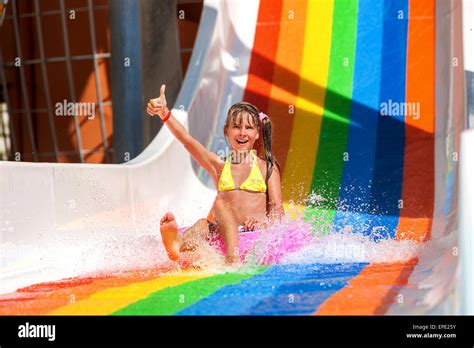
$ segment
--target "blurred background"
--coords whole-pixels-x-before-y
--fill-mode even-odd
[[[176,0],[164,1],[142,0],[120,1],[96,0],[0,0],[4,14],[0,45],[0,159],[37,162],[123,163],[138,155],[156,135],[163,123],[146,116],[145,106],[149,98],[158,96],[160,84],[166,83],[168,103],[173,106],[187,68],[198,28],[203,0]],[[58,115],[56,104],[75,103],[88,103],[94,107],[94,117]]]

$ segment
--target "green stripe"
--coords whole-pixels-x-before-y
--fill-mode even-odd
[[[358,1],[348,0],[335,0],[334,5],[332,36],[328,80],[318,150],[311,188],[312,192],[323,197],[324,201],[316,204],[308,203],[304,216],[307,221],[312,221],[316,230],[324,234],[328,232],[332,223],[338,200],[341,179],[344,167],[344,153],[346,149],[348,135],[354,68]],[[346,121],[336,121],[341,119]]]
[[[192,281],[179,285],[166,288],[156,292],[141,300],[131,304],[113,313],[112,315],[172,315],[210,295],[225,285],[236,284],[257,274],[262,273],[269,268],[260,266],[251,273],[228,273],[209,277]]]

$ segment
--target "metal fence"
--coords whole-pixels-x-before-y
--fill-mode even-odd
[[[15,56],[21,60],[21,65],[16,65],[14,61],[5,61],[2,49],[0,44],[0,82],[2,90],[3,103],[0,122],[0,150],[3,149],[2,159],[15,159],[15,154],[20,154],[21,158],[27,158],[31,156],[19,152],[18,134],[19,130],[15,129],[12,118],[23,116],[26,120],[33,161],[38,161],[40,156],[54,156],[55,160],[59,161],[60,153],[66,154],[72,151],[60,151],[54,119],[55,115],[50,94],[50,83],[48,79],[48,68],[47,63],[55,63],[62,62],[66,64],[67,78],[67,88],[70,102],[77,103],[77,95],[71,61],[87,60],[93,62],[100,128],[100,135],[106,162],[110,162],[110,155],[112,151],[107,140],[104,113],[104,107],[109,107],[112,102],[103,102],[100,77],[98,59],[110,59],[110,52],[99,54],[97,50],[94,11],[108,11],[108,5],[94,5],[93,0],[87,0],[87,6],[78,8],[66,8],[66,0],[59,0],[60,9],[56,10],[41,10],[41,1],[33,0],[34,11],[30,13],[19,13],[19,2],[26,0],[12,0],[8,3],[7,10],[3,25],[5,26],[8,21],[12,21],[14,38],[2,38],[2,40],[11,39],[15,40]],[[71,11],[87,13],[89,24],[90,54],[82,55],[71,55],[67,21],[67,14]],[[53,57],[46,57],[45,53],[42,21],[53,15],[59,15],[61,19],[62,36],[64,55]],[[43,91],[46,108],[32,108],[25,76],[25,68],[32,65],[39,68],[42,83],[40,87]],[[22,40],[19,22],[21,18],[33,18],[36,30],[36,37],[31,38],[37,42],[39,57],[34,59],[23,59]],[[33,116],[39,113],[47,113],[48,117],[49,130],[53,147],[53,153],[38,153],[37,146],[37,138],[33,126]],[[5,71],[7,69],[16,69],[20,86],[21,108],[14,109],[10,100]],[[102,152],[102,149],[87,150],[83,148],[81,129],[77,114],[74,114],[74,131],[77,143],[76,152],[80,162],[85,162],[84,155],[96,152]]]

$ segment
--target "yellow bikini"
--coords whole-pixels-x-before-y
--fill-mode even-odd
[[[231,171],[230,160],[230,156],[227,158],[218,183],[218,191],[243,190],[252,192],[265,193],[267,190],[267,186],[263,178],[257,163],[257,158],[253,149],[252,152],[252,166],[250,174],[248,178],[241,184],[239,188],[236,188],[235,184],[232,177]]]

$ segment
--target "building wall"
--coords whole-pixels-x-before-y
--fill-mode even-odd
[[[110,78],[110,49],[108,0],[93,0],[93,13],[97,51],[100,56],[97,60],[97,67],[103,117],[101,121],[94,65],[92,58],[92,44],[87,0],[65,0],[65,20],[68,32],[67,39],[71,56],[76,57],[71,60],[72,77],[70,81],[75,93],[77,102],[93,103],[95,107],[95,117],[78,116],[79,130],[75,128],[74,117],[47,114],[48,105],[44,85],[41,61],[35,61],[41,57],[40,44],[35,15],[35,2],[28,0],[13,0],[8,3],[6,18],[1,33],[3,62],[12,117],[12,124],[16,142],[9,153],[9,160],[18,159],[18,152],[22,161],[67,162],[81,162],[78,152],[80,139],[84,162],[93,163],[103,163],[112,162],[113,135]],[[49,86],[50,104],[54,113],[56,103],[72,100],[66,61],[60,58],[65,56],[60,0],[40,0],[39,3],[41,15],[41,29],[46,60],[44,65]],[[199,23],[202,1],[185,0],[178,1],[177,16],[181,14],[178,22],[183,74],[186,70]],[[18,25],[18,41],[12,15],[15,4],[19,16]],[[15,65],[17,57],[21,57],[20,66]],[[55,157],[55,139],[58,153]],[[22,73],[24,77],[22,87]]]

